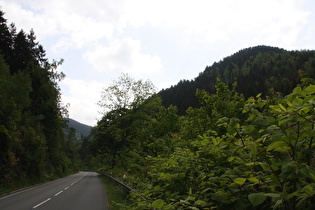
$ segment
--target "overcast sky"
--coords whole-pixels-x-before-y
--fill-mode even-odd
[[[267,45],[283,48],[288,50],[315,49],[315,0],[310,0],[0,0],[1,9],[5,12],[5,17],[9,23],[14,22],[17,28],[29,32],[33,27],[38,40],[44,47],[50,60],[63,58],[65,61],[60,70],[66,74],[66,78],[60,83],[63,103],[70,104],[69,113],[71,118],[89,125],[96,125],[101,109],[97,104],[101,97],[101,90],[105,88],[123,72],[128,73],[136,79],[151,80],[158,89],[167,88],[175,84],[182,79],[193,79],[208,66],[242,49],[258,45]]]

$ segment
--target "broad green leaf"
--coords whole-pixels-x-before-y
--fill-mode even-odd
[[[280,194],[274,193],[266,193],[263,195],[270,197],[276,198],[280,198]]]
[[[248,147],[253,155],[256,155],[257,153],[257,144],[254,142],[249,142],[248,145]]]
[[[312,186],[308,185],[303,188],[305,192],[309,195],[313,195],[314,194],[314,190]]]
[[[151,205],[153,208],[161,209],[165,204],[165,203],[162,199],[158,199],[154,201]]]
[[[229,157],[228,157],[227,161],[230,162],[234,161],[235,159],[235,157],[233,156]]]
[[[267,166],[269,165],[263,162],[259,162],[260,165],[264,171],[270,171],[271,170],[269,166]]]
[[[147,204],[143,203],[140,203],[138,204],[136,209],[139,210],[146,210],[147,208]]]
[[[212,138],[212,141],[215,146],[219,145],[221,143],[222,139],[220,138]]]
[[[299,107],[303,104],[303,100],[300,98],[295,98],[292,102],[293,105],[297,107]]]
[[[181,198],[180,202],[187,205],[191,205],[192,204],[188,201],[186,200],[182,200]]]
[[[260,183],[259,179],[255,178],[248,178],[248,180],[254,183]]]
[[[307,87],[302,91],[302,94],[307,95],[309,95],[315,93],[315,85],[311,85]]]
[[[198,200],[194,203],[197,205],[203,207],[204,207],[208,204],[204,201],[202,200]]]
[[[257,206],[261,204],[266,200],[267,196],[263,193],[251,193],[253,194],[249,194],[248,197],[248,198],[250,202],[253,206]]]
[[[232,119],[229,125],[231,128],[239,128],[240,126],[240,124],[236,121],[238,120],[236,120],[232,118]]]
[[[286,174],[290,174],[291,175],[295,173],[296,174],[300,173],[299,172],[298,167],[298,163],[295,161],[291,161],[287,163],[282,166],[281,169],[282,173]]]
[[[276,209],[283,204],[283,199],[279,199],[275,204],[273,207],[273,209]]]
[[[273,125],[268,126],[267,129],[268,130],[275,131],[273,130],[278,130],[281,128],[278,126],[273,124]]]
[[[228,120],[228,118],[227,117],[223,117],[217,120],[217,124],[221,124],[227,122]]]
[[[154,187],[154,191],[160,191],[161,189],[162,188],[158,185]]]
[[[245,130],[246,133],[252,133],[255,129],[256,128],[252,125],[250,125],[246,127]]]
[[[234,181],[235,183],[239,185],[243,185],[245,183],[246,179],[247,178],[236,178]]]
[[[266,102],[262,101],[258,103],[257,102],[256,107],[263,108],[266,104]]]
[[[302,132],[301,138],[314,137],[315,135],[315,129],[313,130],[314,129],[310,130],[303,131],[305,132],[303,134]]]
[[[278,104],[279,108],[283,111],[287,111],[287,110],[282,104]]]
[[[281,126],[285,126],[289,124],[292,120],[291,118],[281,118],[283,119],[279,121],[279,125]]]
[[[270,105],[269,108],[270,108],[274,111],[277,112],[281,112],[281,108],[280,110],[279,106],[275,105]]]
[[[303,101],[304,103],[308,103],[307,102],[311,104],[314,104],[315,96],[315,95],[310,95],[306,97],[305,97]]]
[[[293,89],[293,93],[300,93],[302,90],[301,86],[298,86]]]
[[[309,178],[311,178],[311,177],[310,174],[311,176],[311,172],[309,168],[310,167],[305,166],[301,168],[300,171],[303,175]]]
[[[311,111],[312,110],[311,107],[307,106],[304,107],[298,110],[300,114],[301,113],[304,113],[305,114]]]
[[[232,128],[233,127],[228,127],[227,132],[228,130],[228,134],[233,135],[235,135],[237,133],[236,129]]]
[[[293,107],[293,104],[289,101],[287,101],[287,104],[291,107]]]
[[[204,193],[210,190],[212,190],[212,188],[207,188],[203,190],[199,193],[201,194],[205,194]]]
[[[286,152],[288,148],[288,145],[283,141],[277,141],[272,143],[267,147],[267,151],[271,151],[274,150],[280,152]]]
[[[291,199],[292,197],[297,196],[300,194],[301,189],[298,190],[292,193],[287,196],[287,199]]]
[[[244,164],[247,166],[251,166],[260,165],[260,163],[255,161],[256,162],[251,162]]]

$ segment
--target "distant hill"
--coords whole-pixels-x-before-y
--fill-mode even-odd
[[[90,134],[92,127],[81,123],[77,121],[70,118],[68,118],[64,120],[67,120],[68,124],[68,126],[74,128],[76,131],[76,140],[80,140],[82,136],[88,136]]]
[[[315,79],[315,50],[289,51],[275,47],[263,46],[257,46],[241,50],[230,56],[229,56],[218,62],[214,62],[211,66],[207,66],[204,71],[199,74],[195,79],[189,80],[181,80],[177,84],[166,89],[161,90],[159,93],[162,99],[164,106],[174,105],[178,107],[180,114],[184,115],[188,107],[199,107],[199,102],[195,95],[197,89],[203,89],[211,93],[215,93],[215,86],[217,78],[219,78],[231,87],[235,81],[237,84],[236,90],[246,97],[255,96],[259,93],[262,93],[264,97],[275,92],[286,94],[290,93],[295,86],[300,83],[300,79],[299,70],[301,70],[311,78]]]

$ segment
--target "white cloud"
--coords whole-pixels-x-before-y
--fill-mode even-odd
[[[148,26],[163,30],[167,30],[181,42],[184,47],[196,42],[211,44],[219,41],[226,42],[235,40],[235,36],[242,36],[243,40],[256,40],[275,43],[291,43],[296,42],[297,36],[310,13],[303,11],[299,8],[301,1],[293,0],[266,0],[262,1],[242,0],[220,1],[198,0],[194,1],[186,0],[162,0],[158,1],[142,0],[127,1],[123,0],[110,0],[106,1],[92,0],[88,1],[66,0],[20,0],[10,1],[0,0],[4,10],[12,17],[14,17],[14,22],[23,27],[34,28],[39,37],[60,36],[57,40],[55,50],[66,49],[73,46],[79,48],[92,45],[103,39],[112,39],[115,33],[125,34],[128,28],[142,28]]]
[[[63,92],[62,98],[63,104],[70,104],[69,111],[70,118],[73,118],[78,121],[90,125],[96,125],[97,120],[100,116],[99,112],[101,111],[99,106],[96,104],[102,99],[100,98],[103,84],[99,82],[95,81],[91,81],[77,80],[66,78],[62,80],[60,85]]]
[[[302,11],[298,6],[298,1],[294,0],[267,0],[261,1],[243,0],[221,1],[195,0],[197,1],[174,0],[172,1],[164,0],[156,1],[138,0],[133,1],[128,1],[123,19],[130,25],[134,27],[143,27],[147,25],[160,28],[167,28],[175,34],[180,41],[189,45],[198,41],[204,44],[211,44],[220,41],[226,42],[235,40],[235,36],[242,36],[242,40],[246,41],[251,40],[262,40],[266,42],[273,42],[277,43],[280,41],[284,43],[296,41],[296,34],[306,22],[309,12]]]
[[[0,0],[0,4],[8,21],[16,23],[17,28],[27,31],[33,28],[40,43],[45,43],[44,48],[52,47],[53,53],[64,58],[67,64],[64,70],[68,76],[62,83],[63,101],[71,103],[70,114],[74,118],[85,123],[90,122],[95,122],[98,108],[96,104],[99,99],[102,85],[95,80],[100,81],[105,78],[109,80],[120,72],[127,72],[139,78],[151,78],[158,87],[164,87],[176,84],[182,78],[190,79],[190,75],[197,75],[204,67],[243,48],[261,44],[276,46],[288,49],[315,49],[314,26],[314,0],[225,0],[216,1],[204,0],[131,0],[88,0]],[[95,82],[85,82],[81,72]],[[86,72],[93,68],[97,70],[96,74]],[[82,56],[82,60],[76,58]],[[70,78],[81,78],[76,80]],[[85,62],[90,63],[90,67]]]
[[[126,72],[130,73],[134,75],[145,74],[149,74],[156,73],[160,71],[162,67],[161,63],[161,59],[157,56],[146,54],[141,53],[141,45],[140,41],[129,38],[126,38],[121,40],[116,39],[110,42],[109,46],[99,46],[92,50],[90,50],[84,54],[84,58],[99,72],[106,72],[119,71]]]
[[[43,39],[55,36],[56,38],[54,50],[67,49],[73,47],[79,48],[90,45],[104,38],[111,38],[115,29],[115,18],[102,14],[114,14],[111,4],[106,4],[102,11],[100,6],[104,5],[104,3],[98,4],[98,2],[82,1],[77,2],[72,0],[50,1],[41,1],[37,0],[33,1],[30,0],[21,2],[17,1],[8,2],[2,0],[1,3],[10,20],[14,21],[18,28],[22,28],[27,30],[33,28],[38,36],[39,39]]]

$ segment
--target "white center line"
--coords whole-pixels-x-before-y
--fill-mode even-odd
[[[55,196],[57,196],[63,192],[63,190],[61,190],[61,191],[55,194]]]
[[[49,201],[51,198],[49,198],[44,201],[33,207],[33,209],[34,209]]]
[[[63,189],[66,190],[70,187],[68,185],[66,188]]]

